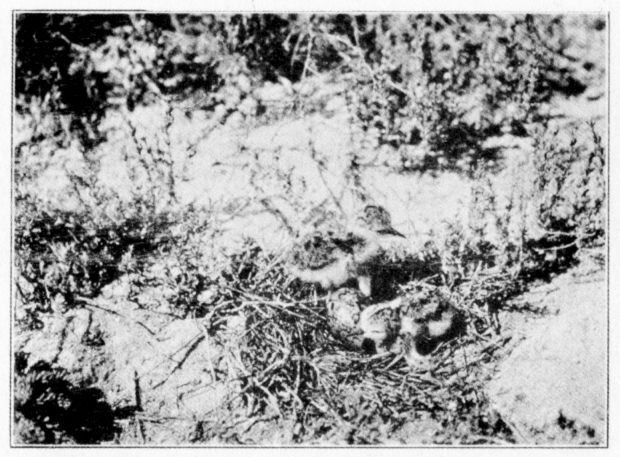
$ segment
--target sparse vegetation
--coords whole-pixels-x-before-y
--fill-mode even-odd
[[[600,249],[605,240],[606,152],[600,122],[580,122],[577,128],[555,121],[547,109],[554,96],[578,95],[599,82],[605,69],[584,56],[567,58],[573,28],[595,36],[606,24],[590,17],[462,15],[106,15],[20,14],[16,21],[15,204],[14,271],[16,332],[39,335],[51,319],[104,297],[103,289],[113,287],[126,303],[174,321],[193,319],[218,349],[209,369],[212,382],[236,387],[222,408],[192,418],[192,442],[379,444],[385,443],[514,444],[517,431],[491,410],[483,389],[493,365],[503,354],[511,336],[504,334],[497,314],[512,297],[578,263],[582,251]],[[409,252],[385,261],[394,272],[399,293],[439,292],[466,316],[466,333],[439,346],[420,367],[410,368],[399,353],[370,354],[351,348],[327,323],[325,296],[315,287],[290,278],[285,261],[287,246],[314,213],[345,221],[355,205],[393,197],[395,210],[408,211],[406,189],[383,193],[378,180],[407,179],[405,188],[431,173],[437,181],[448,173],[461,175],[470,195],[458,214],[442,214],[442,223],[407,232]],[[20,354],[14,372],[14,405],[20,443],[78,443],[123,442],[118,405],[107,405],[102,389],[89,391],[98,413],[86,422],[82,395],[61,367],[43,363],[28,367]],[[312,119],[345,119],[344,130],[321,149]],[[528,141],[521,161],[508,160],[508,149],[490,144],[507,137]],[[308,139],[292,130],[290,147],[277,143],[278,130],[288,122],[308,124]],[[403,430],[412,423],[429,424],[431,436],[405,436]],[[275,133],[257,147],[247,139],[275,125]],[[248,229],[262,227],[272,239],[248,238]],[[174,424],[176,419],[150,411],[149,421]],[[231,141],[209,142],[218,135]],[[352,142],[335,143],[350,134]]]

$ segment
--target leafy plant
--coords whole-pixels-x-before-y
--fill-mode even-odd
[[[125,208],[121,209],[122,218],[103,212],[83,211],[76,212],[52,208],[36,198],[27,197],[18,204],[15,241],[18,297],[24,307],[29,325],[37,325],[39,312],[52,312],[52,304],[59,299],[65,307],[79,306],[80,297],[93,298],[107,284],[118,277],[120,264],[124,256],[131,255],[140,257],[153,250],[160,242],[163,229],[167,223],[165,219],[148,215],[133,214]]]

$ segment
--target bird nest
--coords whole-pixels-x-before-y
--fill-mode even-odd
[[[451,289],[440,286],[438,280],[412,280],[402,285],[402,293],[421,303],[440,299],[449,301],[463,313],[466,330],[453,339],[440,342],[419,365],[410,366],[401,351],[388,351],[382,354],[370,353],[354,345],[335,327],[328,311],[328,298],[314,286],[290,279],[284,260],[255,250],[251,256],[232,257],[230,270],[251,272],[243,275],[223,275],[219,283],[220,296],[207,318],[221,327],[232,316],[244,316],[239,343],[223,355],[221,379],[238,384],[239,388],[234,400],[247,416],[295,423],[292,441],[309,442],[313,440],[353,443],[386,442],[404,423],[428,416],[445,430],[433,439],[437,442],[467,441],[472,443],[497,442],[502,436],[510,440],[510,430],[489,412],[483,388],[491,362],[501,354],[509,339],[496,333],[486,305],[509,279],[501,277],[472,278]],[[227,332],[215,333],[216,338],[226,338]],[[467,434],[462,429],[462,423],[468,423]],[[428,255],[429,262],[436,262],[435,257]]]

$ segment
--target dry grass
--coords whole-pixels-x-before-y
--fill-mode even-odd
[[[497,317],[499,309],[534,281],[544,280],[575,264],[580,249],[600,246],[604,237],[605,144],[593,123],[569,134],[546,120],[545,105],[553,94],[571,90],[552,85],[579,75],[563,54],[567,45],[550,39],[565,22],[552,20],[543,37],[535,34],[544,18],[450,17],[424,15],[398,18],[347,19],[354,39],[331,28],[331,18],[291,21],[298,40],[292,51],[290,72],[302,78],[297,82],[264,83],[255,62],[230,63],[247,49],[231,51],[211,67],[213,88],[199,108],[172,96],[151,93],[161,68],[136,66],[115,74],[122,80],[134,71],[141,76],[117,82],[114,103],[97,111],[96,119],[58,114],[52,101],[33,98],[16,116],[16,283],[18,287],[18,323],[37,333],[42,316],[81,306],[122,277],[129,286],[125,299],[172,319],[199,319],[205,332],[200,342],[212,339],[224,350],[208,369],[214,381],[233,386],[235,391],[220,408],[195,419],[194,442],[262,444],[271,439],[284,443],[376,444],[401,441],[400,429],[419,420],[436,425],[432,443],[501,444],[517,442],[519,433],[491,412],[483,390],[493,365],[510,342]],[[400,353],[376,355],[354,350],[329,327],[324,298],[313,286],[291,280],[283,261],[287,248],[312,214],[323,213],[347,221],[360,205],[370,202],[383,203],[394,216],[395,228],[407,235],[407,252],[383,260],[404,295],[420,284],[442,290],[467,319],[465,333],[441,345],[418,367],[409,367]],[[135,41],[109,37],[104,46],[153,48],[159,32],[144,18],[115,33],[129,33]],[[183,31],[194,26],[189,16],[164,38],[182,62],[192,62],[196,37]],[[505,138],[523,136],[518,152],[525,160],[515,164],[509,158],[510,148],[489,146],[488,140]],[[180,419],[137,411],[136,421],[169,425]],[[255,45],[270,50],[278,35],[265,34]],[[98,66],[103,56],[82,48],[86,61]],[[362,48],[374,31],[376,40],[369,50]],[[393,28],[390,36],[381,24],[389,19]],[[591,33],[600,23],[584,21]],[[476,110],[483,100],[489,116]],[[500,63],[489,61],[493,51]],[[419,88],[406,81],[421,81]]]

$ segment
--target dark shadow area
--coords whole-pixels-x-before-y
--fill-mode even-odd
[[[556,77],[547,77],[546,83],[552,93],[559,93],[567,97],[571,97],[580,95],[584,93],[588,86],[571,75],[568,71],[558,73]]]
[[[528,260],[525,264],[521,276],[525,281],[530,282],[538,280],[549,282],[556,275],[564,272],[578,263],[577,255],[579,250],[577,243],[578,240],[575,234],[568,232],[566,233],[549,233],[538,239],[527,241],[526,246],[528,254]]]
[[[113,439],[117,430],[114,421],[114,412],[106,400],[105,395],[100,389],[88,386],[83,387],[73,384],[64,370],[56,368],[45,362],[38,362],[27,369],[27,355],[18,352],[15,356],[14,400],[15,439],[19,444],[59,444],[63,443],[88,444],[96,444]]]

